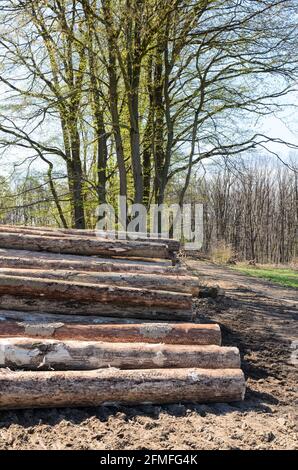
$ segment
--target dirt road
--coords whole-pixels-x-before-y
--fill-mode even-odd
[[[12,412],[0,412],[0,449],[281,449],[297,449],[297,357],[295,353],[293,340],[298,339],[297,326],[297,291],[278,287],[223,268],[198,262],[191,262],[191,270],[197,272],[206,284],[218,284],[225,289],[226,296],[215,299],[200,299],[194,300],[199,322],[217,322],[222,326],[224,344],[238,346],[241,352],[243,369],[247,379],[247,390],[245,402],[232,404],[150,406],[128,407],[101,407],[89,409],[32,410]]]
[[[206,283],[212,284],[216,283],[229,291],[233,291],[241,286],[261,295],[298,307],[298,294],[297,289],[291,288],[286,288],[265,280],[243,274],[233,269],[207,262],[192,262],[194,261],[188,263]]]

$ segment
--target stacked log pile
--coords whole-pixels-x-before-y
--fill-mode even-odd
[[[59,229],[0,226],[0,408],[23,408],[61,406],[84,406],[119,402],[127,404],[148,403],[231,401],[243,399],[245,386],[238,348],[221,346],[221,333],[218,325],[193,323],[192,298],[199,293],[198,279],[189,275],[186,270],[173,262],[180,245],[177,241],[157,238],[147,240],[145,234],[134,234],[131,240],[113,239],[110,232],[82,231]]]

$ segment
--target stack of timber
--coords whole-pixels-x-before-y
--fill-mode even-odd
[[[114,239],[111,232],[82,231],[71,229],[55,229],[18,226],[0,226],[0,409],[67,406],[83,406],[116,403],[124,404],[223,401],[227,402],[242,400],[245,392],[245,381],[241,368],[238,348],[221,346],[221,334],[219,326],[214,324],[197,324],[193,322],[192,298],[199,293],[198,278],[189,275],[186,269],[172,263],[179,248],[179,241],[159,238],[147,239],[145,234],[134,234],[130,240]]]

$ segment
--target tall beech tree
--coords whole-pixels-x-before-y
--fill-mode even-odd
[[[290,142],[286,142],[257,130],[254,122],[284,108],[297,80],[297,57],[292,53],[297,47],[297,2],[292,0],[5,0],[0,5],[1,24],[0,41],[2,104],[0,110],[0,143],[6,154],[9,148],[27,149],[23,167],[37,160],[45,166],[50,190],[55,202],[60,224],[82,228],[95,223],[95,208],[97,203],[116,201],[115,196],[120,194],[137,203],[165,202],[169,193],[169,186],[178,176],[182,183],[179,190],[179,203],[183,205],[195,168],[204,161],[213,157],[224,156],[229,159],[258,146],[264,148],[274,140],[294,148]],[[55,180],[50,175],[64,171],[68,186],[68,198],[71,217],[64,215]]]

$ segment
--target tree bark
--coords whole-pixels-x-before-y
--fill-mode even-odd
[[[169,258],[169,251],[166,245],[143,242],[123,240],[100,240],[83,237],[60,238],[60,239],[49,236],[43,236],[22,234],[10,233],[2,233],[0,235],[0,247],[4,248],[23,249],[33,251],[44,251],[56,253],[60,253],[86,255],[99,255],[104,256],[127,257],[152,258]]]
[[[123,369],[181,368],[197,367],[204,369],[240,369],[240,359],[239,350],[234,347],[222,347],[214,345],[178,345],[139,343],[121,343],[90,341],[81,341],[73,340],[64,342],[51,339],[11,338],[0,338],[0,368],[35,370],[45,369],[50,370],[91,370],[109,367],[115,367]]]
[[[245,391],[245,379],[242,371],[238,369],[213,370],[199,369],[161,369],[127,371],[112,368],[92,371],[40,372],[13,372],[5,370],[0,372],[0,409],[9,409],[55,407],[96,406],[105,404],[120,403],[125,404],[195,402],[230,402],[243,400]]]
[[[71,146],[72,158],[68,166],[69,172],[68,176],[71,181],[71,185],[70,185],[72,196],[72,201],[74,217],[74,228],[80,229],[84,229],[86,225],[85,222],[84,204],[83,191],[83,174],[81,161],[80,156],[80,139],[79,134],[76,128],[77,124],[76,123],[71,125]]]
[[[37,298],[32,296],[0,294],[0,309],[32,312],[41,313],[52,313],[69,315],[104,316],[152,320],[159,321],[193,321],[195,317],[190,308],[181,308],[177,304],[177,308],[165,307],[144,307],[144,305],[128,305],[122,301],[122,304],[97,302],[68,300],[52,300],[41,297]]]
[[[170,251],[178,252],[180,249],[180,241],[174,239],[168,238],[159,238],[157,233],[152,236],[148,237],[146,233],[138,232],[140,233],[128,232],[124,232],[120,231],[116,233],[118,238],[125,237],[126,235],[127,239],[138,241],[147,241],[153,243],[157,243],[166,244]],[[111,231],[100,231],[94,230],[94,236],[110,239],[115,236],[115,233]]]
[[[113,303],[126,306],[132,306],[136,305],[151,309],[159,308],[191,310],[191,306],[192,298],[190,294],[161,291],[153,291],[148,289],[124,287],[120,287],[113,285],[89,284],[77,283],[69,281],[51,279],[29,278],[21,276],[9,276],[0,274],[0,295],[3,294],[38,297],[42,296],[43,298],[53,300],[68,300],[95,302],[102,302],[103,305]]]
[[[2,267],[22,269],[24,268],[43,269],[55,269],[78,270],[93,272],[140,272],[156,274],[164,274],[168,276],[174,276],[188,274],[184,268],[172,267],[170,265],[145,262],[139,262],[130,260],[108,259],[98,259],[86,256],[65,255],[50,253],[46,253],[22,250],[10,250],[0,249],[0,262]]]
[[[0,232],[9,233],[17,233],[56,237],[61,237],[66,238],[72,236],[79,236],[94,237],[106,239],[118,239],[114,237],[117,237],[121,240],[124,236],[129,240],[152,243],[156,243],[168,245],[169,250],[176,252],[180,250],[180,241],[169,238],[158,238],[157,234],[153,234],[153,237],[149,236],[145,233],[139,232],[139,233],[119,231],[119,232],[95,230],[64,229],[60,228],[38,227],[2,225],[0,223]]]
[[[120,323],[111,323],[112,318],[105,317],[99,318],[72,316],[68,317],[64,315],[39,315],[22,312],[14,312],[0,311],[0,337],[23,337],[50,338],[58,340],[82,340],[86,341],[127,342],[161,343],[168,344],[201,345],[221,345],[221,334],[220,327],[216,324],[203,324],[183,323],[179,324],[167,323],[128,323],[133,320],[118,319],[114,319]]]
[[[128,273],[124,272],[114,273],[88,273],[77,271],[50,270],[32,269],[11,269],[0,267],[0,275],[11,276],[19,276],[31,278],[52,279],[69,281],[74,283],[101,284],[113,286],[144,288],[154,290],[161,290],[173,292],[179,292],[191,294],[197,296],[199,293],[199,283],[196,277],[186,276],[172,276],[136,273]]]
[[[127,50],[126,65],[126,75],[124,81],[126,88],[129,114],[130,132],[130,140],[131,160],[134,185],[134,203],[139,204],[143,204],[143,193],[144,189],[143,182],[143,171],[141,159],[140,142],[140,129],[139,124],[140,120],[139,111],[139,93],[141,73],[141,68],[142,56],[141,52],[142,44],[142,25],[140,19],[143,15],[144,9],[143,1],[137,1],[131,9],[127,2],[128,9],[126,35],[126,46]]]
[[[148,93],[148,112],[146,126],[144,130],[143,141],[143,175],[144,193],[143,200],[146,207],[149,207],[150,202],[151,184],[151,173],[152,173],[154,141],[153,139],[154,131],[154,101],[152,81],[152,74],[153,64],[152,55],[150,55],[148,61],[146,68],[146,82]]]
[[[56,238],[66,238],[72,236],[72,233],[65,232],[61,229],[50,229],[34,227],[26,226],[25,227],[21,226],[12,226],[0,225],[0,233],[6,233],[19,234],[41,236],[50,236]],[[77,235],[83,234],[84,230],[80,231],[78,230],[79,233]],[[73,228],[73,232],[76,230]],[[67,229],[71,231],[72,229]],[[74,232],[73,235],[74,237]]]
[[[113,134],[114,136],[116,150],[117,164],[119,172],[119,176],[120,196],[127,197],[127,172],[125,164],[125,160],[124,147],[122,138],[120,118],[118,107],[118,83],[117,70],[118,66],[117,62],[116,45],[116,40],[111,15],[111,9],[110,0],[102,1],[102,8],[105,28],[108,41],[108,63],[107,68],[109,81],[108,85],[109,91],[109,104],[112,121]]]

